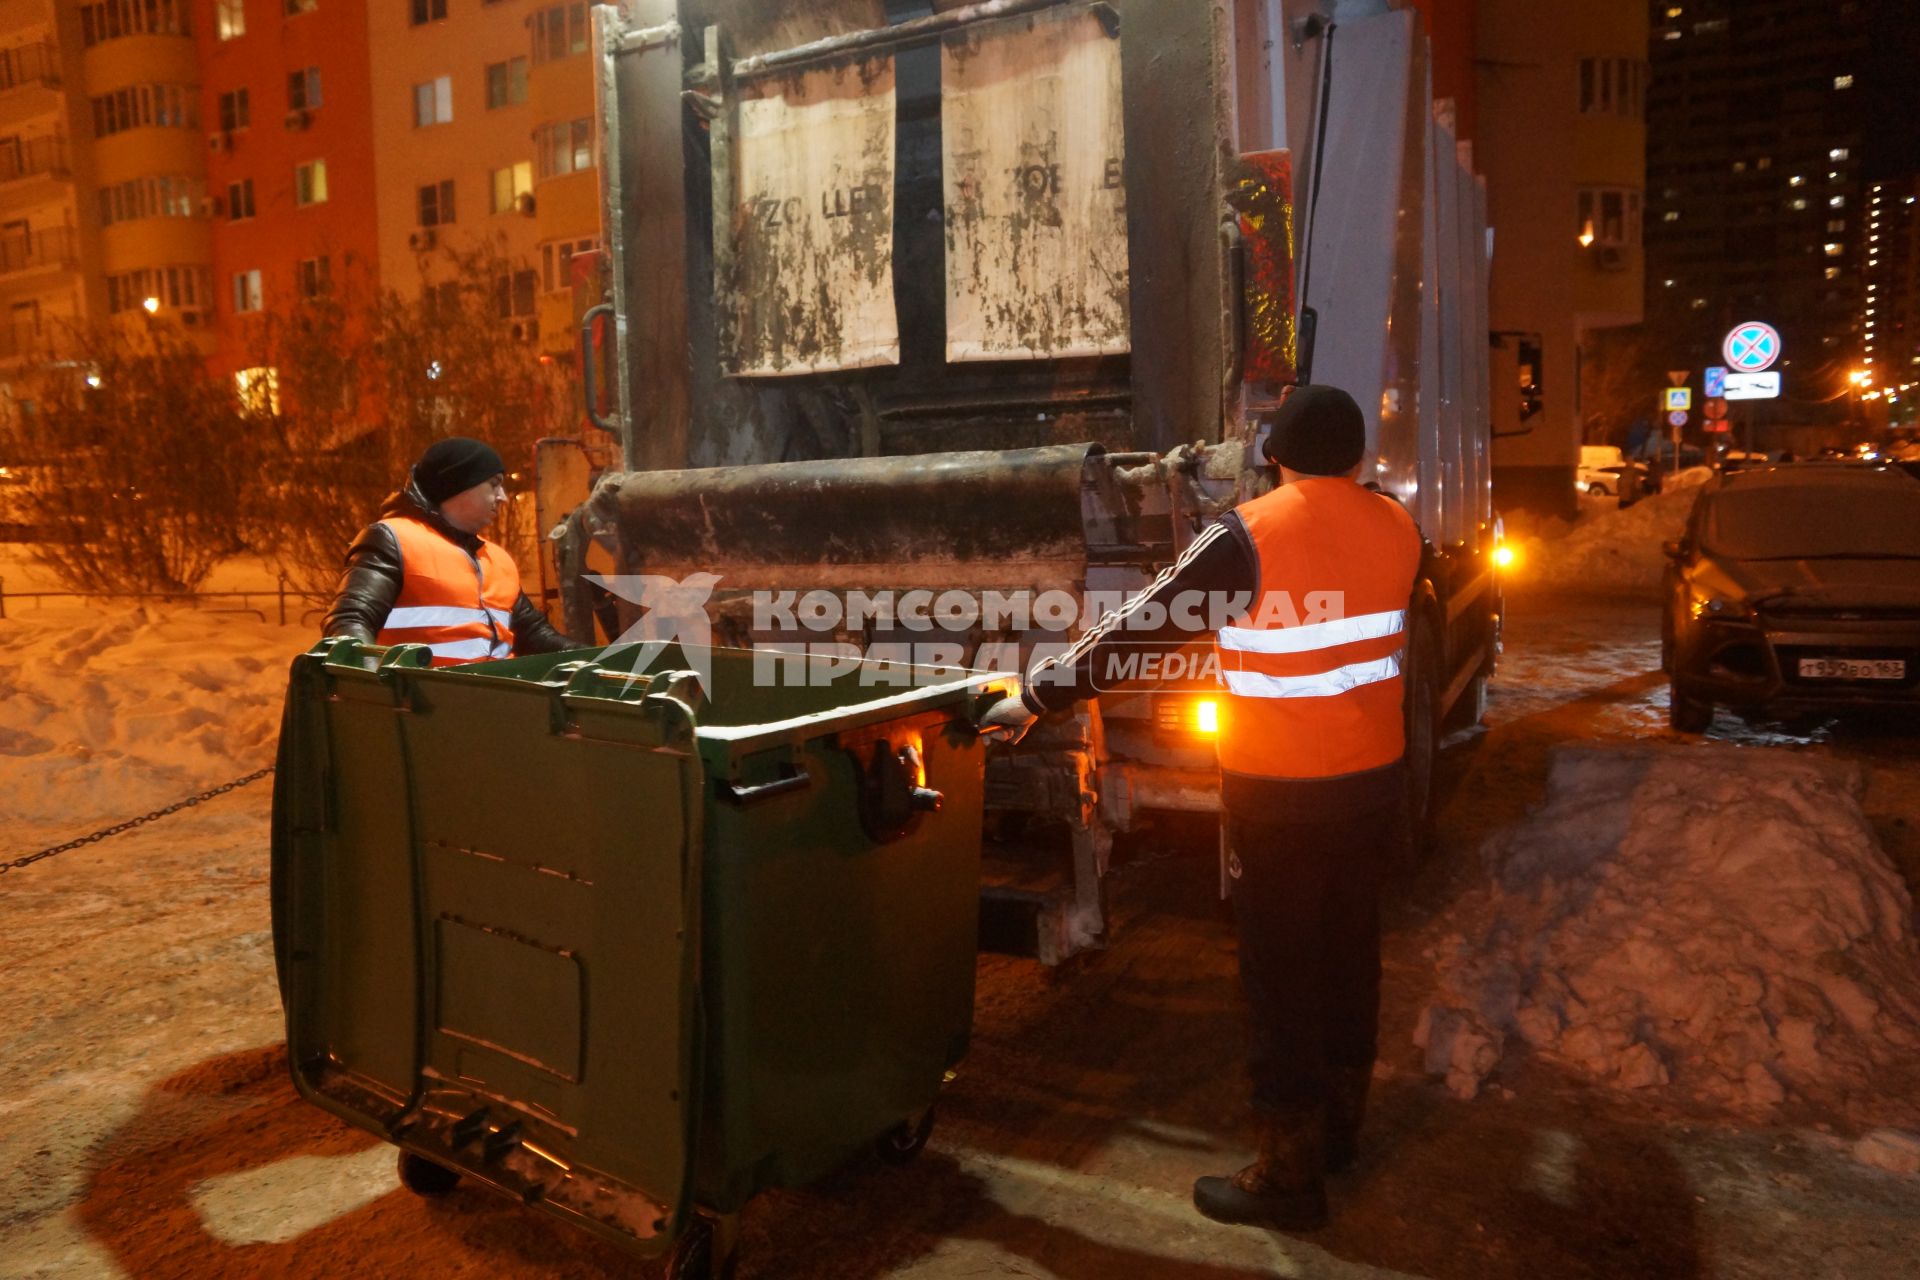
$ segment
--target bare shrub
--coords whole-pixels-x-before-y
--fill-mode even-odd
[[[28,478],[19,514],[35,533],[34,555],[71,591],[180,593],[196,589],[218,562],[245,549],[245,494],[257,472],[253,447],[229,383],[210,372],[201,351],[188,335],[164,320],[138,326],[111,323],[62,333],[58,349],[69,357],[42,354],[13,379],[14,400],[0,422],[0,444]]]

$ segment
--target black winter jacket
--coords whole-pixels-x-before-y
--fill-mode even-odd
[[[388,527],[376,521],[361,532],[347,552],[345,569],[324,623],[324,636],[349,636],[370,643],[376,640],[402,587],[403,567],[398,540]],[[580,646],[551,625],[523,591],[509,614],[516,655],[559,651]],[[401,515],[420,519],[473,556],[482,540],[453,528],[433,506],[426,502],[410,478],[404,489],[390,496],[382,508],[382,518]]]

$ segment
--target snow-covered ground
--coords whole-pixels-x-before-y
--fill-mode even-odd
[[[1611,594],[1650,594],[1659,588],[1666,563],[1661,543],[1680,537],[1700,487],[1713,473],[1705,467],[1689,469],[1670,479],[1661,492],[1622,509],[1614,499],[1584,500],[1578,522],[1516,518],[1508,520],[1508,535],[1519,559],[1507,576],[1512,587]]]
[[[1485,887],[1463,900],[1452,924],[1460,931],[1439,950],[1440,994],[1416,1031],[1430,1068],[1462,1096],[1475,1095],[1509,1046],[1522,1045],[1609,1088],[1668,1088],[1746,1115],[1768,1116],[1790,1098],[1855,1131],[1919,1122],[1920,952],[1912,927],[1913,900],[1860,807],[1865,783],[1861,768],[1800,753],[1739,748],[1638,745],[1560,748],[1555,752],[1545,800],[1524,822],[1487,842]]]
[[[1920,766],[1910,738],[1866,740],[1719,727],[1746,746],[1681,744],[1664,729],[1654,610],[1642,604],[1555,601],[1547,614],[1517,604],[1486,730],[1456,736],[1442,764],[1463,777],[1445,808],[1446,855],[1390,908],[1380,1083],[1359,1171],[1335,1182],[1336,1224],[1311,1240],[1213,1228],[1185,1204],[1192,1176],[1235,1166],[1246,1146],[1231,933],[1213,901],[1213,855],[1140,859],[1115,873],[1113,950],[1053,975],[1019,959],[983,958],[973,1046],[926,1156],[904,1173],[860,1167],[811,1192],[765,1197],[747,1211],[744,1278],[1026,1276],[1041,1280],[1215,1280],[1273,1274],[1353,1277],[1908,1276],[1920,1242],[1919,1140],[1914,1139],[1919,1016],[1910,889],[1920,862],[1898,824],[1920,809]],[[429,1205],[397,1189],[390,1150],[295,1098],[285,1076],[267,911],[267,783],[0,878],[0,1277],[633,1275],[624,1254],[478,1189]],[[286,665],[314,633],[237,614],[63,603],[0,620],[0,861],[209,787],[270,762]],[[1473,1102],[1426,1078],[1426,1067],[1487,1086]],[[1673,747],[1567,745],[1635,739]],[[1427,1052],[1409,1041],[1426,1009]]]
[[[251,614],[183,608],[61,602],[37,609],[12,609],[0,625],[0,804],[15,832],[24,826],[78,826],[130,816],[271,764],[289,661],[315,638],[310,628],[264,624]]]

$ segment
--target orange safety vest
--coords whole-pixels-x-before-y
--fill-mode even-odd
[[[521,593],[519,574],[511,556],[498,545],[481,538],[477,555],[472,555],[423,520],[403,514],[382,519],[398,541],[403,572],[401,589],[377,637],[378,644],[425,643],[432,649],[434,666],[512,657],[511,613]]]
[[[1257,554],[1259,587],[1250,611],[1217,630],[1215,646],[1226,691],[1217,741],[1222,771],[1267,779],[1324,779],[1390,765],[1404,754],[1401,661],[1411,592],[1420,561],[1421,539],[1413,519],[1398,503],[1343,477],[1312,477],[1287,484],[1238,508]]]

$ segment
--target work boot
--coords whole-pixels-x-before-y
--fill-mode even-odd
[[[1326,1170],[1335,1173],[1344,1172],[1354,1164],[1358,1153],[1358,1136],[1364,1117],[1373,1070],[1369,1067],[1339,1067],[1330,1069],[1329,1092],[1326,1114]]]
[[[1258,1156],[1254,1162],[1231,1177],[1201,1177],[1194,1184],[1193,1197],[1196,1208],[1206,1217],[1224,1223],[1250,1225],[1282,1230],[1315,1230],[1327,1224],[1329,1218],[1323,1180],[1326,1128],[1324,1109],[1316,1106],[1310,1110],[1256,1113]]]

